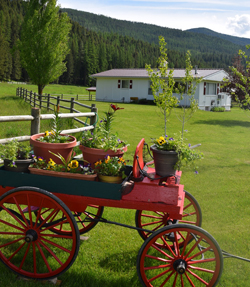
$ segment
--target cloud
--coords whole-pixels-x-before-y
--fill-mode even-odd
[[[235,32],[233,33],[243,36],[250,37],[250,15],[246,14],[242,14],[244,15],[237,15],[234,17],[232,17],[228,18],[228,22],[227,26]]]

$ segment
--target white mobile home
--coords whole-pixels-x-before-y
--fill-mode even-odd
[[[146,69],[112,69],[101,73],[93,74],[92,77],[96,79],[96,100],[100,101],[119,102],[130,102],[132,98],[154,100],[150,86],[150,80]],[[230,94],[222,92],[222,83],[224,78],[229,76],[224,70],[218,69],[195,69],[191,71],[195,79],[202,77],[202,81],[197,87],[195,95],[195,99],[198,101],[199,109],[209,111],[214,106],[223,107],[227,110],[230,110],[231,102]],[[180,81],[185,75],[185,69],[174,69],[174,78],[176,82]],[[184,100],[180,101],[180,105],[189,105],[184,96]]]

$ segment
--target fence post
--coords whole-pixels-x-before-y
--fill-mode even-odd
[[[44,96],[40,95],[39,96],[39,107],[41,110],[42,106],[42,97]]]
[[[33,92],[31,90],[30,95],[30,105],[32,105],[32,96]]]
[[[19,86],[16,90],[16,96],[19,96]]]
[[[57,96],[57,104],[56,105],[57,107],[60,106],[60,96]]]
[[[78,100],[78,95],[77,93],[76,100]]]
[[[33,108],[32,107],[31,114],[34,118],[35,119],[31,121],[31,135],[32,135],[40,133],[40,109],[38,108]]]
[[[92,104],[91,107],[91,112],[95,112],[96,113],[94,117],[93,115],[90,119],[90,125],[95,125],[96,124],[97,116],[98,109],[96,108],[96,104]]]
[[[25,99],[26,102],[27,98],[28,90],[26,89],[24,100]]]
[[[61,99],[63,99],[63,93],[61,96]]]
[[[48,94],[47,99],[47,112],[49,110],[50,102],[50,94]]]
[[[70,113],[71,113],[75,112],[73,111],[74,107],[74,98],[71,98],[70,107]]]

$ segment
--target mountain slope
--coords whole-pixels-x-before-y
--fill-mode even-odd
[[[221,36],[218,42],[218,37],[214,35],[209,35],[202,33],[197,33],[175,29],[166,28],[154,25],[146,24],[142,23],[119,20],[108,17],[87,12],[70,9],[62,9],[62,11],[67,12],[70,18],[89,30],[102,33],[116,33],[120,35],[133,37],[133,38],[151,43],[158,44],[158,36],[161,35],[166,39],[168,49],[176,50],[182,52],[189,50],[193,53],[215,53],[219,52],[231,55],[233,55],[237,53],[239,49],[243,49],[245,44],[240,45],[232,42],[230,38],[222,38]]]
[[[212,30],[205,28],[192,28],[194,29],[189,29],[185,31],[190,32],[202,34],[215,37],[229,41],[235,44],[240,45],[246,46],[246,45],[250,44],[250,39],[241,37],[232,36],[220,33],[218,33]]]

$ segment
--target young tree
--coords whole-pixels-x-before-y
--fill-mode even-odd
[[[151,66],[146,64],[146,69],[148,72],[151,82],[151,87],[154,98],[155,103],[160,109],[163,114],[165,127],[164,126],[165,136],[166,134],[167,126],[167,122],[173,108],[176,107],[179,101],[173,94],[174,87],[175,83],[173,75],[174,69],[168,69],[168,64],[167,59],[168,61],[167,53],[166,44],[165,40],[163,36],[159,36],[160,54],[158,61],[159,69],[152,69]]]
[[[241,106],[250,109],[250,95],[249,97],[250,91],[250,57],[246,55],[245,51],[239,50],[238,55],[239,56],[237,61],[235,60],[233,64],[234,65],[230,67],[231,73],[229,79],[225,79],[226,83],[226,86],[230,88],[231,93],[235,98],[235,100],[239,102]],[[244,59],[242,60],[244,60],[246,64],[246,68],[244,69],[242,64],[240,60]],[[250,45],[247,45],[246,48],[249,49]]]
[[[180,94],[180,100],[181,100],[185,99],[185,103],[181,106],[182,111],[179,118],[178,116],[177,116],[182,123],[182,138],[184,134],[184,127],[186,122],[191,118],[193,114],[198,108],[198,103],[196,99],[194,97],[198,84],[202,81],[202,77],[194,77],[192,73],[192,69],[193,69],[191,62],[191,55],[190,51],[187,51],[186,56],[186,61],[185,76],[180,83],[179,83],[177,92]]]
[[[66,69],[66,62],[63,61],[69,52],[68,41],[68,36],[71,26],[70,21],[66,13],[59,13],[59,6],[57,6],[57,0],[29,0],[21,32],[21,40],[19,43],[20,53],[23,67],[25,68],[32,82],[38,86],[38,94],[42,95],[44,87],[51,82],[57,79]]]

